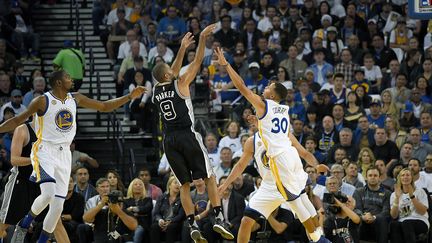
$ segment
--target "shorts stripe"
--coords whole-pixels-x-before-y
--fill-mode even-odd
[[[39,160],[37,156],[37,153],[39,149],[39,146],[42,141],[43,122],[43,118],[42,117],[38,117],[39,121],[39,128],[36,135],[38,139],[34,144],[32,148],[33,152],[33,158],[34,162],[33,169],[36,173],[36,182],[39,182],[41,178],[39,167]]]
[[[0,221],[1,223],[5,223],[6,218],[8,214],[11,200],[12,199],[12,195],[19,171],[18,170],[18,166],[17,168],[16,166],[11,169],[11,173],[5,186],[5,188],[3,200],[0,212]]]
[[[270,158],[270,163],[269,161],[270,169],[273,175],[276,182],[276,186],[277,186],[279,192],[281,193],[285,200],[287,200],[289,199],[285,189],[282,183],[276,163],[273,158]]]

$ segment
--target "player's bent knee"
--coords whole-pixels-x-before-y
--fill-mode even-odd
[[[253,227],[254,223],[255,225],[256,220],[247,216],[243,216],[241,220],[241,226],[244,227],[251,227],[249,228]]]

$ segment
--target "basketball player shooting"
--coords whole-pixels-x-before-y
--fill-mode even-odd
[[[62,70],[53,72],[49,80],[52,91],[46,93],[34,99],[26,110],[22,113],[8,120],[0,125],[0,133],[11,131],[24,122],[34,114],[37,141],[33,144],[30,157],[33,167],[33,171],[30,179],[40,184],[41,193],[34,201],[29,212],[18,224],[15,230],[12,242],[20,243],[24,242],[25,236],[30,225],[34,218],[38,215],[50,204],[49,210],[43,222],[43,230],[38,241],[42,243],[46,243],[50,235],[54,230],[62,212],[65,198],[67,194],[69,179],[71,171],[71,153],[69,147],[76,133],[76,112],[77,106],[93,109],[103,112],[109,112],[123,105],[132,99],[139,98],[146,89],[140,86],[136,87],[130,94],[114,99],[103,102],[91,99],[79,93],[70,93],[69,91],[73,85],[70,75]]]
[[[330,242],[323,235],[322,230],[318,228],[314,218],[317,214],[314,207],[306,195],[302,193],[306,185],[308,179],[308,175],[304,170],[298,153],[289,137],[289,107],[278,103],[286,98],[287,90],[281,83],[271,83],[265,89],[262,95],[264,99],[247,88],[242,79],[230,65],[226,60],[221,49],[217,47],[216,54],[220,65],[225,66],[230,77],[234,85],[240,92],[255,108],[258,119],[259,136],[265,149],[268,161],[263,161],[270,170],[278,191],[305,227],[308,235],[313,242]],[[268,218],[269,214],[276,208],[274,203],[267,206],[274,209],[270,211],[264,210],[266,206],[257,201],[256,206],[264,209],[261,212],[252,208],[255,204],[249,204],[250,213],[245,213],[246,217],[243,218],[239,231],[238,242],[248,242],[252,228],[255,222],[253,215],[257,212]],[[306,161],[313,166],[317,165],[316,161],[306,157]]]
[[[163,126],[163,131],[164,135],[163,142],[164,150],[171,168],[175,176],[181,184],[180,191],[181,202],[188,220],[190,231],[190,235],[194,242],[207,242],[200,232],[198,227],[195,221],[194,208],[190,193],[190,184],[193,179],[203,179],[207,185],[209,197],[216,220],[213,230],[219,233],[224,239],[233,239],[234,237],[225,224],[223,218],[221,207],[221,202],[217,190],[216,181],[211,168],[207,152],[203,144],[201,135],[194,130],[194,117],[189,86],[194,79],[201,66],[203,60],[206,40],[215,28],[214,24],[208,26],[201,32],[196,54],[197,55],[184,74],[178,77],[179,72],[185,51],[191,43],[192,35],[188,32],[182,40],[180,49],[172,66],[170,67],[164,63],[156,65],[153,70],[153,77],[159,82],[154,87],[152,100],[158,109]]]

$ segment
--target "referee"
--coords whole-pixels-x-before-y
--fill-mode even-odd
[[[17,225],[19,221],[23,218],[30,209],[33,202],[40,193],[40,189],[38,185],[30,181],[29,178],[33,170],[31,163],[30,156],[33,143],[36,142],[37,138],[32,124],[26,123],[17,127],[14,131],[11,147],[11,163],[13,167],[10,172],[9,178],[5,188],[4,196],[0,212],[0,237],[3,238],[6,234],[7,228],[11,225]],[[60,220],[54,232],[57,242],[62,243],[68,243],[69,241],[67,234]]]

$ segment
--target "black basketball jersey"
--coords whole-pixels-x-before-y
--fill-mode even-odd
[[[21,157],[30,157],[33,144],[33,143],[37,141],[37,138],[33,128],[31,127],[30,123],[26,123],[26,126],[28,130],[29,134],[29,141],[22,149]],[[19,172],[18,174],[20,178],[24,178],[27,179],[31,176],[33,170],[32,165],[28,165],[26,166],[19,166],[18,168]]]
[[[178,80],[174,80],[174,81],[168,84],[163,84],[159,83],[154,86],[153,93],[152,102],[156,105],[163,124],[163,129],[165,133],[169,133],[178,130],[193,129],[194,118],[192,104],[190,97],[184,97],[179,93],[177,85],[178,85]]]

